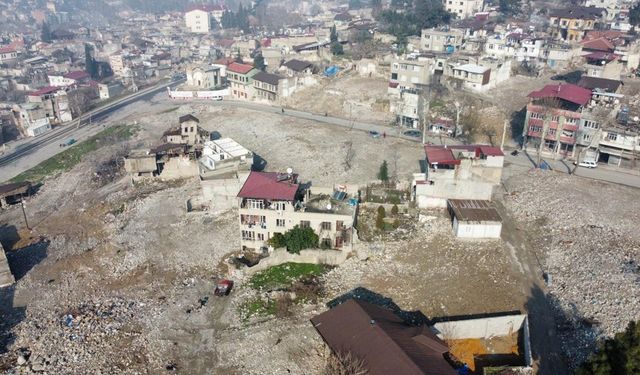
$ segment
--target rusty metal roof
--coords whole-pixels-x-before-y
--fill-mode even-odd
[[[489,222],[502,222],[502,219],[492,202],[487,200],[477,200],[449,199],[448,203],[458,221]]]

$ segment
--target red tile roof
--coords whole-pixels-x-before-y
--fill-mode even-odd
[[[252,171],[237,196],[243,198],[264,199],[273,200],[294,201],[299,187],[297,183],[297,175],[293,174],[291,180],[282,181],[278,181],[278,176],[286,176],[286,174],[271,172],[258,172]]]
[[[4,47],[0,47],[0,53],[9,53],[16,52],[16,49],[12,46],[2,46]]]
[[[65,78],[77,80],[86,79],[84,78],[89,78],[89,74],[87,72],[83,71],[73,71],[63,75],[64,79]]]
[[[614,44],[602,36],[601,38],[585,41],[582,43],[583,49],[593,50],[598,51],[612,52],[615,48]]]
[[[227,66],[235,62],[235,59],[230,57],[225,57],[214,61],[214,64],[223,65]]]
[[[52,93],[58,91],[62,89],[60,87],[48,86],[49,87],[45,87],[33,92],[29,93],[28,96],[39,96]]]
[[[527,96],[534,99],[551,98],[556,98],[580,105],[585,105],[590,101],[592,94],[591,90],[586,89],[576,85],[564,83],[556,84],[547,85],[542,89],[538,91],[533,91]]]
[[[504,154],[500,148],[487,145],[447,145],[446,147],[443,145],[426,145],[424,148],[428,164],[460,165],[460,160],[455,158],[454,152],[462,150],[475,153],[477,158],[481,155],[490,156],[504,156]]]
[[[246,74],[251,71],[254,67],[250,65],[246,64],[242,64],[235,62],[228,65],[227,70],[233,72],[241,74]]]

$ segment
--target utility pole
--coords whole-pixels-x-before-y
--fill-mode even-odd
[[[504,151],[504,147],[506,132],[507,128],[508,120],[505,119],[504,121],[503,128],[501,144],[501,148],[500,146],[501,151]]]
[[[21,206],[25,222],[26,226],[27,229],[30,230],[32,230],[31,229],[29,225],[25,209],[25,204],[24,200],[21,200]]]

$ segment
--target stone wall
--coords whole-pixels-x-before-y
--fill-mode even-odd
[[[349,252],[336,250],[327,250],[313,249],[303,250],[298,254],[292,254],[287,252],[285,248],[281,248],[273,251],[270,256],[261,260],[257,265],[245,269],[245,275],[251,275],[271,267],[286,263],[303,263],[322,264],[334,266],[342,264],[347,258]]]

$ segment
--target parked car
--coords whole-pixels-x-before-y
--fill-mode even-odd
[[[422,137],[422,135],[421,131],[415,130],[410,130],[406,131],[402,134],[409,137],[420,138]]]
[[[586,161],[584,160],[580,162],[579,161],[578,166],[579,166],[587,168],[596,168],[597,166],[597,162],[595,161]],[[575,161],[574,164],[576,164]]]
[[[380,138],[380,136],[381,136],[379,132],[371,130],[370,132],[369,130],[369,135],[373,138]]]
[[[60,143],[60,147],[65,147],[70,146],[77,142],[76,139],[72,138],[67,140],[61,144]]]
[[[223,279],[217,283],[214,293],[217,296],[228,296],[231,291],[233,287],[233,280]]]

